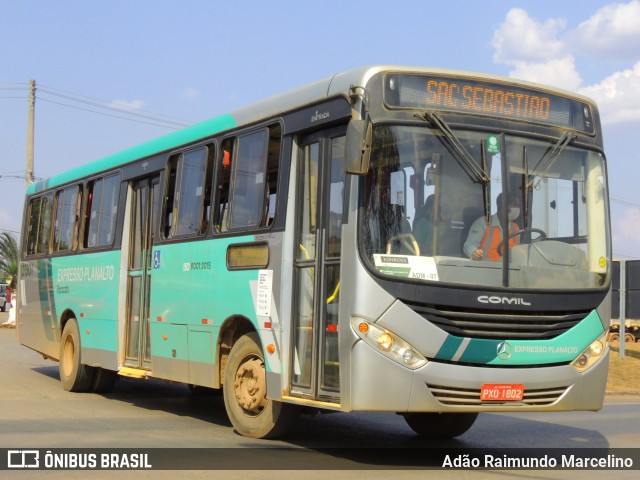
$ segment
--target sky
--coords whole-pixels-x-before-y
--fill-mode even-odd
[[[352,67],[375,64],[392,64],[450,68],[509,76],[564,88],[592,97],[600,107],[608,167],[612,217],[613,258],[640,260],[640,150],[634,146],[640,129],[640,0],[613,2],[589,0],[479,1],[388,0],[256,1],[215,2],[204,0],[114,0],[107,2],[80,0],[0,0],[0,231],[19,233],[23,210],[29,80],[36,80],[35,131],[35,176],[44,178],[168,133],[178,126],[204,120]]]

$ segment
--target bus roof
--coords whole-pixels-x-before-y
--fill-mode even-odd
[[[194,143],[221,132],[262,120],[274,115],[287,112],[333,96],[347,95],[351,86],[365,86],[370,78],[377,73],[384,71],[458,75],[487,80],[506,82],[547,90],[593,103],[591,99],[555,88],[500,76],[447,69],[390,65],[378,65],[361,67],[348,70],[246,106],[233,111],[196,124],[77,167],[32,184],[28,188],[26,194],[30,195],[71,182],[142,159],[170,151],[184,145]]]

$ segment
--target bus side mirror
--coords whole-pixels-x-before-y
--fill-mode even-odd
[[[349,124],[347,130],[345,169],[347,173],[357,175],[364,175],[368,172],[369,168],[372,134],[372,126],[370,121],[364,120],[352,120]]]

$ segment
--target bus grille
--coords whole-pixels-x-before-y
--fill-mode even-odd
[[[465,389],[436,385],[432,385],[426,384],[429,390],[439,403],[449,406],[491,406],[502,405],[507,406],[511,405],[541,406],[550,405],[557,401],[566,391],[566,387],[561,387],[525,391],[523,400],[515,402],[513,401],[500,402],[480,400],[480,389]]]
[[[430,322],[452,335],[462,337],[507,340],[541,340],[552,339],[564,333],[576,325],[588,315],[589,311],[569,312],[529,312],[496,310],[492,311],[472,311],[450,307],[441,307],[413,304],[406,302],[409,307]]]

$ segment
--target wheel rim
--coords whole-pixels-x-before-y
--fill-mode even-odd
[[[258,415],[263,411],[267,401],[266,396],[266,384],[264,364],[261,358],[253,356],[248,358],[241,363],[235,375],[234,388],[234,392],[237,403],[247,415],[254,416]]]
[[[65,376],[69,376],[73,369],[73,362],[75,354],[75,347],[72,336],[68,335],[65,340],[63,354],[62,371]]]

